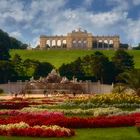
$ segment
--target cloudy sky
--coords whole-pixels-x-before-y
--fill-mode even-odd
[[[140,41],[140,0],[0,0],[0,28],[7,32],[12,36],[16,37],[22,41],[29,44],[35,45],[38,39],[41,34],[50,35],[61,35],[71,31],[79,27],[85,29],[89,32],[93,33],[93,35],[120,35],[122,43],[127,43],[133,45],[137,45]]]

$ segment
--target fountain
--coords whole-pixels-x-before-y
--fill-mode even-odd
[[[39,80],[32,80],[27,83],[24,90],[26,90],[23,92],[30,93],[42,93],[46,94],[61,93],[65,94],[66,93],[73,93],[71,94],[83,93],[83,90],[81,85],[76,81],[78,80],[73,80],[71,81],[66,78],[68,77],[61,77],[59,73],[54,69],[48,74],[48,76],[44,78],[40,78]]]

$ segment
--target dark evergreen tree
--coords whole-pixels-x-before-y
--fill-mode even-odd
[[[21,76],[22,77],[26,76],[25,68],[24,67],[23,62],[21,58],[18,54],[15,54],[15,55],[12,60],[12,62],[14,66],[15,70],[17,73],[18,74],[17,77],[19,77],[18,80]]]
[[[1,29],[0,32],[0,60],[9,60],[10,56],[9,53],[9,49],[11,46],[10,38],[7,33],[2,31]]]
[[[80,80],[83,79],[83,78],[85,74],[82,67],[82,60],[79,58],[73,62],[69,64],[63,64],[59,69],[60,74],[61,76],[65,76],[70,79],[73,79],[71,78],[75,77]]]
[[[10,37],[11,45],[10,49],[27,49],[28,45],[26,44],[24,44],[20,41],[13,37]]]
[[[35,70],[33,76],[36,78],[42,77],[46,77],[48,74],[48,72],[49,74],[54,67],[49,63],[47,62],[40,62],[36,65]]]
[[[114,81],[114,75],[113,77],[114,71],[114,67],[113,63],[109,61],[108,57],[105,56],[105,55],[98,51],[96,51],[93,55],[87,56],[83,58],[83,66],[86,71],[88,70],[90,74],[95,76],[97,80],[100,80],[102,84],[103,83],[110,83]]]
[[[17,74],[14,68],[14,66],[11,62],[7,61],[0,61],[0,81],[1,83],[5,83],[9,81],[7,80],[11,80],[15,79],[15,78]]]
[[[115,69],[115,74],[116,76],[119,75],[119,74],[125,72],[123,71],[134,69],[134,63],[133,56],[127,53],[126,51],[122,50],[118,50],[114,53],[116,54],[112,57],[112,62],[114,63]]]

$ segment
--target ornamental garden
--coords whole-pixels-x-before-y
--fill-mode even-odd
[[[81,135],[83,130],[87,135],[89,130],[89,135],[95,131],[100,130],[100,131],[104,130],[108,130],[110,129],[116,131],[116,129],[121,130],[126,129],[127,131],[131,130],[137,136],[133,139],[140,138],[139,134],[140,130],[140,97],[135,94],[127,93],[122,94],[114,93],[110,94],[95,95],[75,95],[77,96],[69,95],[56,95],[49,97],[42,97],[38,98],[32,97],[14,97],[10,99],[6,100],[1,99],[0,106],[0,134],[1,136],[11,137],[12,139],[16,139],[19,137],[23,137],[29,139],[29,137],[35,137],[35,139],[39,139],[36,137],[49,138],[51,137],[56,138],[60,138],[67,139],[68,136],[71,139],[82,139],[78,136]],[[94,135],[93,138],[98,139]],[[111,137],[108,139],[114,139]],[[124,133],[124,138],[126,135]],[[2,137],[0,138],[6,138]]]

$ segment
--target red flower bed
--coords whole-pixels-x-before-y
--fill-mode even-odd
[[[16,115],[21,116],[25,115],[23,116],[27,115],[26,116],[28,115],[35,116],[43,116],[47,118],[54,117],[52,118],[56,117],[54,118],[58,117],[62,117],[65,115],[61,112],[50,112],[46,111],[38,112],[25,112],[14,110],[9,110],[7,111],[0,111],[0,115],[9,115],[6,117],[14,116],[18,116]]]
[[[29,102],[14,102],[9,101],[5,102],[1,102],[0,105],[0,109],[21,109],[25,107],[28,107],[29,106]]]
[[[2,117],[0,120],[0,124],[18,123],[19,122],[23,121],[27,123],[31,126],[40,125],[56,125],[68,128],[96,128],[103,127],[101,128],[110,127],[118,127],[129,126],[133,126],[135,125],[135,121],[137,117],[140,117],[140,113],[138,114],[134,114],[123,116],[104,117],[90,118],[82,118],[74,117],[70,118],[62,116],[53,116],[53,115],[48,118],[40,115],[32,116],[34,115],[23,115],[13,116],[3,119]]]
[[[6,128],[0,128],[0,135],[7,136],[22,136],[26,137],[24,136],[35,137],[67,137],[74,136],[75,134],[75,132],[73,130],[65,128],[63,128],[56,126],[58,127],[56,130],[55,125],[52,129],[52,127],[46,128],[48,129],[41,127],[33,127],[21,128],[11,127],[13,128],[8,128],[9,126]]]
[[[22,136],[26,137],[24,136],[33,137],[67,137],[75,135],[74,131],[72,129],[71,131],[71,135],[67,135],[69,134],[64,131],[56,130],[56,131],[49,129],[51,130],[44,130],[40,128],[26,128],[24,129],[12,129],[8,131],[2,130],[0,130],[0,135],[9,136]]]

